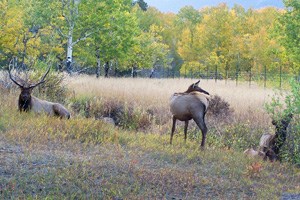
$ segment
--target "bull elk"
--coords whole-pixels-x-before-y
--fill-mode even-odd
[[[28,83],[22,79],[18,77],[17,76],[17,80],[11,73],[11,69],[9,65],[9,76],[10,78],[21,90],[18,101],[18,108],[20,112],[26,111],[25,112],[32,110],[36,113],[45,113],[49,115],[50,116],[57,116],[61,118],[65,118],[69,119],[70,118],[70,114],[68,110],[62,105],[58,103],[49,102],[49,101],[42,100],[32,95],[32,90],[37,86],[44,83],[45,82],[45,78],[49,72],[50,71],[50,67],[48,68],[46,72],[38,83],[32,84]]]
[[[173,122],[172,127],[170,140],[170,144],[172,144],[172,140],[174,133],[176,124],[176,120],[185,121],[184,132],[184,137],[185,143],[187,138],[187,131],[189,120],[193,119],[202,132],[202,138],[201,147],[204,147],[205,143],[206,135],[207,131],[207,127],[205,123],[205,116],[207,109],[209,105],[209,93],[204,90],[198,86],[200,79],[199,81],[189,86],[189,87],[185,92],[181,93],[175,93],[171,96],[170,103],[170,110],[172,114],[172,118]]]

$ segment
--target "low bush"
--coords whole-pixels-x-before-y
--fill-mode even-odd
[[[219,96],[217,95],[213,95],[215,96],[212,96],[209,102],[208,113],[208,115],[210,115],[214,117],[223,118],[228,118],[232,115],[234,111],[233,110],[230,106],[230,104]]]
[[[33,94],[42,98],[46,99],[50,101],[58,102],[62,103],[66,103],[67,100],[69,95],[69,91],[67,87],[64,85],[64,81],[65,77],[62,73],[50,72],[49,73],[45,79],[46,80],[44,84],[39,85],[38,88],[33,91]],[[31,73],[30,78],[30,79],[35,81],[32,82],[38,82],[45,72],[45,70],[41,70]]]
[[[132,103],[131,104],[113,99],[97,97],[90,98],[88,97],[78,97],[71,100],[71,106],[74,112],[85,117],[90,118],[100,119],[106,117],[112,118],[117,126],[130,130],[142,131],[146,131],[153,125],[154,121],[153,115],[150,111]]]

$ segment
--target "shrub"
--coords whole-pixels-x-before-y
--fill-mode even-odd
[[[291,113],[293,114],[293,119],[290,124],[288,130],[288,134],[287,139],[281,150],[280,156],[283,160],[290,161],[299,165],[300,165],[300,125],[299,121],[300,107],[300,83],[294,80],[290,80],[290,87],[292,89],[285,94],[283,93],[278,93],[273,97],[271,102],[265,105],[267,111],[271,116],[275,120],[279,120]]]
[[[82,115],[88,118],[100,119],[104,117],[108,117],[112,118],[117,126],[127,129],[132,130],[140,130],[144,131],[150,128],[153,123],[153,115],[146,108],[142,108],[132,103],[131,104],[114,99],[97,97],[92,98],[88,97],[80,97],[71,100],[72,104],[71,106],[75,113]]]
[[[49,73],[45,79],[46,80],[44,84],[39,85],[37,89],[33,91],[35,95],[42,96],[46,99],[50,101],[60,102],[61,103],[65,103],[69,94],[69,92],[67,88],[64,84],[63,82],[65,78],[63,74],[54,72],[49,72]],[[39,71],[32,72],[30,75],[30,79],[35,81],[32,82],[38,82],[45,72],[45,70],[37,70]]]
[[[238,123],[226,124],[222,125],[222,127],[212,127],[209,134],[207,135],[208,141],[207,140],[208,145],[222,148],[224,147],[227,149],[243,150],[250,147],[254,147],[258,146],[259,137],[261,136],[264,131],[265,130],[255,129],[254,131],[252,127],[251,129],[251,123],[247,122],[247,123],[236,122]]]
[[[232,115],[234,109],[230,108],[230,104],[223,99],[219,96],[218,95],[214,95],[209,101],[208,114],[214,116],[212,117],[225,118],[223,117],[227,118]]]

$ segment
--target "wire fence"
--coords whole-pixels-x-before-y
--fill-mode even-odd
[[[236,71],[226,71],[224,72],[208,70],[186,71],[182,72],[169,69],[163,69],[159,70],[156,70],[153,75],[153,71],[149,70],[141,70],[137,73],[137,77],[165,78],[179,78],[204,79],[215,80],[215,82],[222,81],[235,81],[237,85],[242,82],[248,82],[250,87],[253,83],[259,84],[265,87],[275,87],[282,88],[288,85],[291,79],[294,79],[300,82],[300,71],[295,74],[279,72],[268,72],[266,69],[262,72],[256,72],[248,71],[250,72]]]
[[[131,68],[119,70],[117,65],[112,65],[106,68],[104,66],[99,69],[99,75],[106,77],[132,77],[155,78],[183,78],[200,79],[215,80],[215,82],[221,81],[225,81],[226,84],[228,80],[229,81],[233,81],[237,84],[242,83],[248,82],[250,87],[253,84],[258,84],[265,87],[271,87],[284,88],[289,85],[290,80],[294,79],[300,83],[300,70],[296,73],[284,73],[279,67],[277,71],[269,71],[266,66],[263,70],[244,71],[236,69],[234,70],[221,70],[216,67],[207,67],[201,70],[200,67],[196,70],[182,70],[181,73],[179,69],[159,67],[155,69],[137,69]],[[96,68],[92,67],[81,69],[81,68],[74,70],[79,73],[86,73],[91,75],[96,74]]]

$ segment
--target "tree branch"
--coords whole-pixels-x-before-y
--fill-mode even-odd
[[[78,38],[77,40],[72,43],[72,45],[74,45],[81,41],[85,40],[91,35],[97,32],[95,30],[94,32],[86,33],[85,33],[83,37]]]

